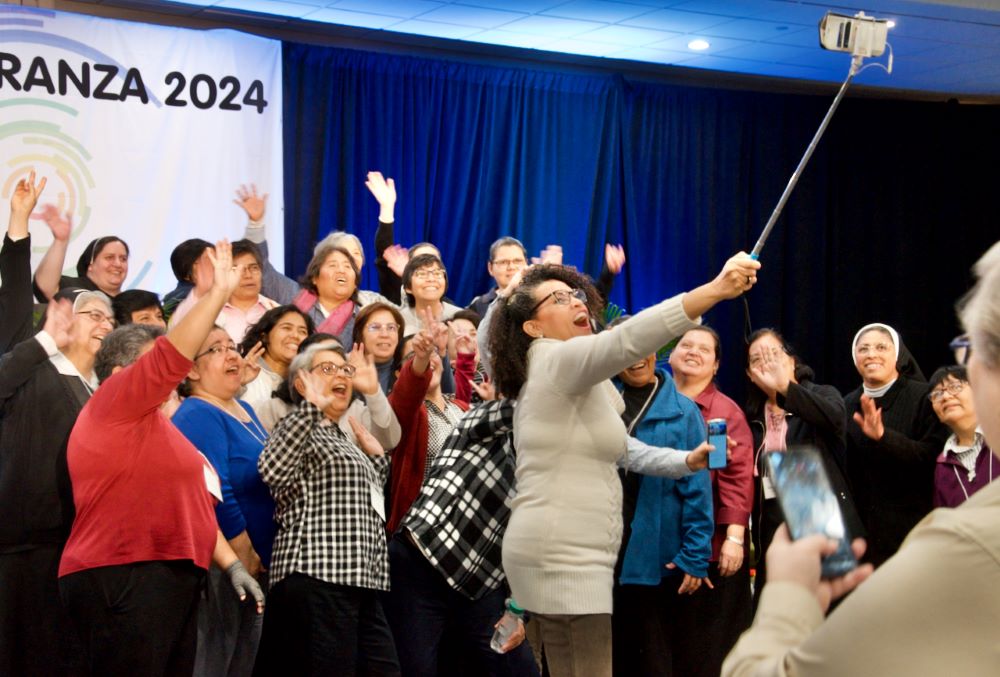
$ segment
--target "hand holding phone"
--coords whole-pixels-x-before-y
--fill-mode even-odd
[[[816,533],[838,541],[837,551],[822,558],[821,571],[823,578],[837,578],[856,568],[858,563],[851,549],[851,536],[847,531],[838,500],[832,489],[820,456],[814,447],[799,447],[783,451],[766,452],[765,456],[770,476],[792,538],[796,540]]]

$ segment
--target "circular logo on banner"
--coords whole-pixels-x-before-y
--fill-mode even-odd
[[[90,152],[76,139],[65,132],[57,121],[62,116],[76,117],[79,111],[67,105],[35,98],[24,98],[0,101],[0,107],[5,113],[3,117],[10,121],[0,125],[0,148],[5,149],[1,155],[7,157],[6,167],[2,173],[2,200],[9,201],[16,183],[34,169],[38,178],[45,176],[48,182],[40,202],[54,204],[61,213],[69,212],[73,219],[72,241],[85,231],[92,215],[87,194],[95,188],[95,182],[88,166],[92,158]],[[34,252],[43,252],[47,247],[33,247]],[[38,107],[46,109],[43,113]]]

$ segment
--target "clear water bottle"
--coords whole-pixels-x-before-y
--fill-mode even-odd
[[[505,603],[506,610],[504,614],[497,625],[490,644],[492,649],[498,653],[504,653],[503,647],[511,636],[518,630],[519,621],[523,621],[524,610],[518,606],[512,598],[508,598]]]

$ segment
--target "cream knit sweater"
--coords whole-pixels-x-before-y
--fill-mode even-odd
[[[533,612],[548,614],[579,614],[612,613],[613,569],[622,536],[622,493],[615,463],[625,452],[627,434],[614,402],[621,402],[608,379],[649,355],[697,323],[686,318],[679,295],[645,310],[612,331],[568,340],[536,339],[528,351],[528,377],[520,392],[514,420],[514,443],[517,450],[516,479],[517,493],[503,541],[503,566],[517,604]]]

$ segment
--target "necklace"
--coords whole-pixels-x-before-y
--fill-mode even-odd
[[[266,443],[267,434],[239,404],[235,404],[239,409],[242,416],[234,413],[230,408],[229,403],[217,399],[212,396],[198,395],[190,396],[206,402],[219,409],[234,419],[262,446]]]

